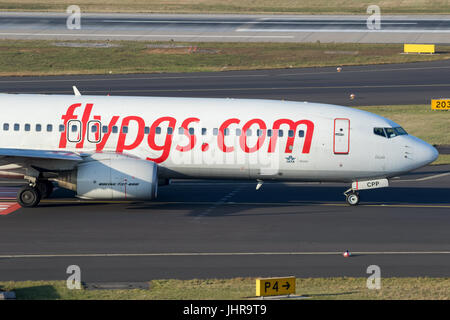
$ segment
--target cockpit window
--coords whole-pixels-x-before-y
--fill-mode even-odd
[[[377,135],[388,138],[393,138],[400,135],[407,135],[407,132],[401,127],[397,127],[393,128],[374,128],[374,134]]]
[[[392,128],[385,128],[385,131],[388,138],[392,138],[396,136],[397,136],[397,135],[394,129]]]
[[[383,128],[374,128],[374,134],[377,135],[384,137],[386,137],[386,136],[385,132]]]
[[[407,132],[401,127],[397,127],[393,129],[396,131],[397,135],[407,135]]]

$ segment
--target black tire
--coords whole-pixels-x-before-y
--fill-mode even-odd
[[[50,197],[50,196],[53,191],[53,187],[54,189],[53,183],[47,180],[42,180],[44,181],[38,181],[36,185],[36,186],[40,193],[43,200],[44,199]]]
[[[18,191],[17,196],[17,202],[23,207],[27,208],[32,207],[36,207],[39,203],[41,199],[41,195],[38,189],[28,186],[24,186]]]
[[[347,193],[346,199],[347,203],[352,206],[355,206],[359,204],[360,200],[359,194],[355,193],[349,193],[348,195]]]

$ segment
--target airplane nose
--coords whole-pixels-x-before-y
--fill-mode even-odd
[[[439,154],[437,149],[435,148],[431,145],[425,142],[421,141],[416,149],[417,151],[417,158],[419,161],[421,166],[424,166],[429,164],[433,162],[437,159]]]

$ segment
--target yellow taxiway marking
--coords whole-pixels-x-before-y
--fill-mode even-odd
[[[56,258],[79,257],[156,257],[185,256],[258,256],[256,255],[271,256],[291,255],[300,256],[323,255],[342,255],[342,252],[334,251],[324,251],[322,252],[189,252],[147,253],[92,253],[52,254],[6,254],[0,255],[0,258]],[[367,251],[356,251],[351,253],[354,255],[443,255],[450,254],[450,251]]]
[[[130,204],[163,205],[213,205],[217,204],[217,201],[199,202],[192,201],[192,202],[183,201],[159,202],[144,202],[128,200],[110,200],[106,201],[98,200],[87,201],[77,200],[42,200],[41,203],[54,204],[72,204],[76,205],[81,203],[86,204],[92,203],[93,204]],[[302,202],[292,202],[288,203],[276,202],[231,202],[222,202],[221,205],[231,205],[236,206],[240,205],[251,206],[320,206],[343,207],[350,207],[347,203],[315,203],[306,201]],[[414,204],[394,204],[372,203],[360,204],[354,207],[388,207],[411,208],[450,208],[450,205],[436,205]],[[4,202],[14,202],[17,200],[9,199],[0,200]]]

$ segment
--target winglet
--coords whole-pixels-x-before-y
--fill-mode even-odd
[[[79,90],[78,90],[76,86],[73,86],[74,95],[77,96],[81,96],[81,94]]]

